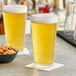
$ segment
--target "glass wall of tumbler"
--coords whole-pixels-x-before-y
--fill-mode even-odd
[[[70,1],[70,3],[69,1],[66,9],[66,15],[65,22],[65,26],[64,30],[65,34],[69,35],[73,35],[75,27],[75,22],[74,21],[75,19],[74,12],[76,4],[74,1]]]
[[[73,23],[75,27],[73,36],[75,41],[76,39],[76,7],[75,5],[74,12]]]
[[[64,31],[65,22],[66,12],[66,0],[54,0],[54,5],[55,11],[58,16],[59,23],[58,24],[58,31]]]
[[[76,0],[73,0],[69,1],[67,5],[66,12],[65,25],[64,32],[67,36],[68,35],[72,36],[75,41],[76,39]]]

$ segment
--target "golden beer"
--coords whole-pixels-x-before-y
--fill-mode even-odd
[[[34,17],[37,16],[39,15],[34,15],[33,14],[34,18],[30,19],[32,20],[31,26],[32,24],[32,34],[33,44],[34,56],[34,60],[36,64],[45,65],[52,64],[54,61],[54,48],[55,44],[56,34],[57,20],[53,21],[51,20],[53,19],[48,20],[50,21],[49,23],[46,19],[48,19],[44,16],[46,15],[42,15],[42,18],[40,15],[39,19],[37,18],[39,17]],[[54,16],[50,16],[47,18],[51,18],[50,17],[52,18]],[[46,21],[44,21],[44,17],[45,19]],[[40,23],[39,21],[40,18]]]
[[[22,50],[24,46],[24,36],[25,30],[26,16],[26,7],[25,6],[17,5],[8,5],[4,7],[3,12],[4,21],[5,33],[6,41],[6,45],[12,46],[13,47],[19,50]]]

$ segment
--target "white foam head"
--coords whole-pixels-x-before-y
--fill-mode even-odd
[[[2,10],[4,11],[2,12],[14,13],[26,13],[27,11],[27,6],[19,5],[8,5],[4,6]]]
[[[58,22],[58,16],[54,13],[50,13],[48,14],[35,14],[31,16],[31,21],[39,23],[46,23],[44,24],[56,23]]]

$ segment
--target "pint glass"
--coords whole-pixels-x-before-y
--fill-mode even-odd
[[[33,43],[34,57],[35,64],[44,65],[46,65],[53,64],[54,60],[54,48],[55,44],[56,34],[57,20],[57,16],[54,14],[35,14],[31,16],[31,20],[32,30],[32,37]]]
[[[5,30],[6,44],[7,45],[11,46],[19,50],[22,50],[24,46],[24,37],[25,29],[26,17],[27,7],[26,6],[18,5],[7,5],[3,7],[3,11],[4,25]]]

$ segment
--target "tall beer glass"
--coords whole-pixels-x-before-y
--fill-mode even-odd
[[[33,43],[34,57],[35,64],[42,65],[46,65],[53,64],[54,60],[54,48],[55,44],[56,34],[57,20],[57,16],[54,14],[35,14],[31,16],[31,22],[32,20],[31,26],[32,24],[32,37]]]
[[[24,46],[24,37],[25,29],[26,17],[27,7],[26,6],[18,5],[7,5],[3,7],[3,12],[4,22],[5,34],[6,40],[6,44],[15,48],[19,50],[22,50]]]

